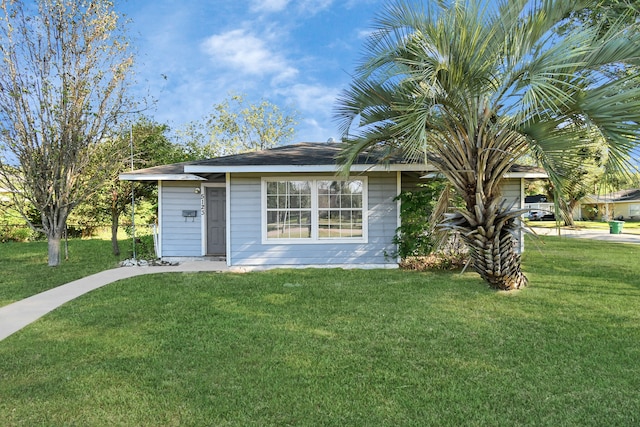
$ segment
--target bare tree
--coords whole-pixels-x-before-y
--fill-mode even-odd
[[[113,10],[113,2],[106,0],[39,0],[32,2],[13,0],[0,0],[0,51],[2,58],[0,65],[0,183],[14,192],[17,206],[23,211],[30,202],[41,214],[42,225],[29,223],[34,229],[41,228],[48,238],[48,265],[53,266],[60,264],[60,243],[70,211],[93,193],[119,156],[118,152],[103,154],[96,160],[98,149],[116,127],[116,120],[132,107],[125,94],[131,80],[133,60],[121,17]]]

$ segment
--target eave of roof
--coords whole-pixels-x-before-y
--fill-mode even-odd
[[[207,179],[203,177],[193,174],[177,173],[179,174],[138,174],[134,172],[132,173],[124,173],[119,175],[119,180],[128,181],[206,181]]]
[[[200,181],[207,180],[199,174],[226,173],[335,173],[342,172],[337,160],[341,150],[341,144],[331,143],[301,143],[276,147],[271,149],[196,161],[165,165],[124,173],[119,176],[120,180],[139,181]],[[382,172],[395,172],[399,171],[426,173],[436,171],[432,165],[423,163],[411,163],[399,158],[386,159],[380,151],[359,154],[350,168],[350,173]],[[508,178],[547,178],[546,173],[537,168],[514,166],[506,176]]]
[[[621,203],[640,202],[640,189],[631,189],[627,190],[623,190],[615,192],[602,195],[590,195],[582,199],[581,203]]]
[[[313,164],[307,165],[257,165],[235,166],[204,166],[200,165],[184,166],[185,173],[224,173],[228,172],[233,173],[291,173],[301,172],[310,173],[318,173],[323,172],[338,173],[342,169],[337,165]],[[421,164],[392,164],[386,165],[364,164],[355,164],[350,167],[350,172],[397,171],[413,171],[424,172],[434,169],[427,165]]]

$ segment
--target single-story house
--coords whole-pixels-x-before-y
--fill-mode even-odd
[[[361,154],[351,167],[349,177],[338,174],[340,169],[336,159],[340,151],[340,143],[299,143],[260,151],[142,169],[120,175],[121,180],[158,182],[159,213],[158,236],[159,256],[166,260],[180,260],[222,255],[232,269],[244,270],[298,266],[333,267],[394,268],[398,260],[389,258],[385,255],[394,251],[393,237],[400,222],[399,202],[393,199],[402,191],[413,188],[435,170],[427,164],[392,161],[384,165],[376,153]],[[524,208],[524,179],[547,177],[541,170],[516,166],[506,177],[502,194],[514,208]]]
[[[640,189],[628,189],[602,195],[590,195],[581,200],[581,216],[587,219],[596,220],[609,220],[611,219],[640,220]]]
[[[11,199],[11,195],[12,191],[3,187],[0,187],[0,202],[9,202]]]

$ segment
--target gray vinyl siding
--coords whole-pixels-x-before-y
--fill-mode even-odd
[[[160,235],[163,257],[197,257],[202,255],[201,201],[200,194],[194,193],[194,188],[201,186],[199,182],[168,182],[162,182],[161,188]],[[181,215],[183,210],[197,210],[197,218],[185,218]]]
[[[503,180],[502,189],[502,195],[505,202],[505,207],[510,209],[517,210],[524,208],[524,201],[522,197],[521,183],[522,179],[518,178],[512,178]],[[524,232],[521,228],[519,235],[518,248],[519,252],[524,252]]]
[[[414,191],[418,188],[418,184],[422,184],[428,182],[428,180],[420,178],[423,174],[416,172],[403,172],[401,175],[401,191],[405,192],[406,191]]]
[[[519,209],[523,207],[521,196],[521,178],[512,178],[503,180],[502,189],[502,195],[505,200],[505,207],[511,207],[514,209]]]
[[[392,239],[396,226],[396,204],[393,200],[396,194],[396,173],[368,174],[368,243],[358,243],[262,244],[261,176],[235,174],[231,175],[230,196],[230,218],[231,242],[230,246],[231,266],[261,266],[280,265],[284,266],[313,265],[366,265],[395,264],[395,260],[385,259],[385,251],[389,252],[393,250]],[[300,175],[299,179],[306,178]]]

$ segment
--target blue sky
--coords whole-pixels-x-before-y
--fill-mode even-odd
[[[228,97],[229,92],[244,93],[251,102],[258,102],[264,98],[280,106],[296,109],[299,119],[294,142],[308,141],[320,142],[339,137],[332,115],[336,97],[350,82],[350,75],[360,59],[365,38],[372,26],[374,16],[382,7],[384,0],[131,0],[116,3],[116,8],[133,21],[129,24],[130,35],[137,50],[139,83],[158,103],[149,115],[175,129],[187,122],[198,120],[212,110],[212,106]]]

